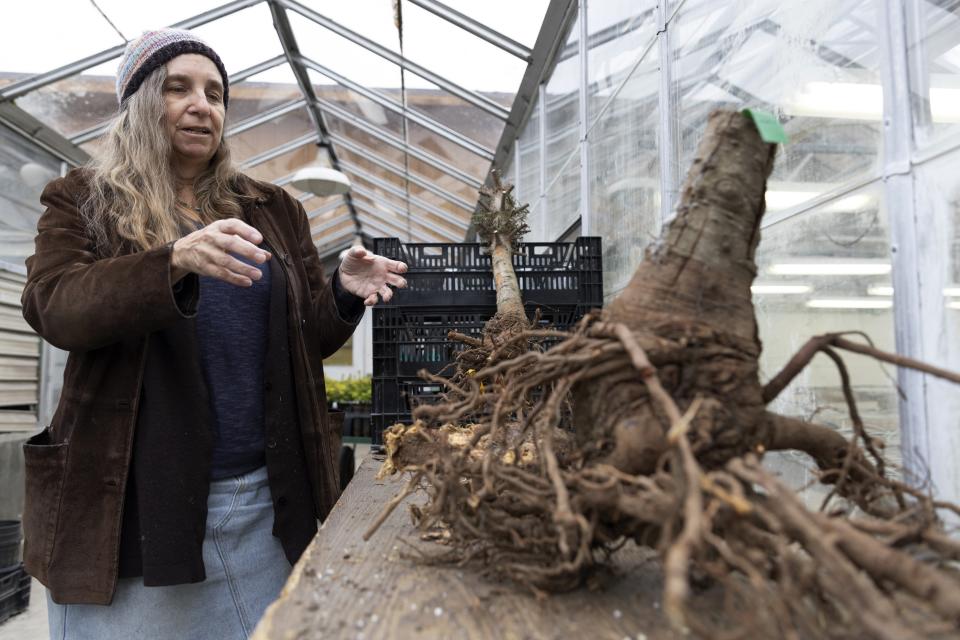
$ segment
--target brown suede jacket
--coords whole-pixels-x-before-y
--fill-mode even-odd
[[[23,517],[25,567],[50,589],[56,602],[109,604],[116,586],[122,515],[149,334],[188,317],[175,298],[170,278],[171,245],[105,259],[97,254],[85,232],[77,204],[86,192],[85,171],[75,170],[48,185],[40,200],[47,208],[39,221],[35,255],[27,259],[28,278],[22,297],[24,317],[43,339],[69,352],[60,401],[51,425],[25,443],[26,499]],[[331,432],[327,414],[322,359],[339,349],[357,326],[343,320],[336,311],[331,283],[325,278],[302,205],[279,187],[244,178],[245,189],[252,197],[244,207],[244,219],[261,232],[287,278],[287,322],[301,440],[317,518],[322,520],[333,506],[339,491],[337,475],[338,435]]]

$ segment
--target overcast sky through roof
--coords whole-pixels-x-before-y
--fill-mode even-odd
[[[7,27],[0,41],[0,72],[38,73],[50,70],[124,42],[89,0],[32,0],[5,3],[2,16]],[[515,92],[526,63],[413,5],[403,2],[405,56],[467,88],[478,90]],[[264,2],[195,30],[217,50],[232,73],[282,53],[268,6]],[[375,63],[358,47],[290,10],[287,10],[302,52],[322,64],[336,60],[337,71],[364,85],[374,87],[399,87],[399,68],[377,57]],[[446,4],[532,49],[549,0],[444,0]],[[100,7],[126,38],[132,39],[146,29],[172,24],[224,4],[227,0],[163,0],[159,2],[131,2],[127,0],[96,0]],[[399,50],[391,0],[302,0],[303,5],[394,51]],[[114,75],[117,62],[112,61],[85,72],[100,75]],[[287,82],[291,77],[281,68],[274,75],[262,74],[257,80]],[[414,88],[431,86],[408,73],[407,84]]]

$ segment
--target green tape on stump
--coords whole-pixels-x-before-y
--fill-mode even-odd
[[[752,119],[760,134],[762,140],[768,143],[778,143],[783,144],[788,142],[788,137],[782,126],[774,115],[765,111],[754,109],[744,109],[743,113]]]

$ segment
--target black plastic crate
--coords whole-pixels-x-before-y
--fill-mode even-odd
[[[371,414],[372,444],[382,444],[382,434],[384,429],[398,422],[408,423],[412,422],[412,410],[419,406],[439,402],[445,389],[442,385],[417,378],[404,378],[390,377],[379,379],[373,378],[375,404],[376,410]]]
[[[405,276],[408,286],[396,291],[390,303],[376,307],[373,314],[373,410],[370,415],[373,444],[382,444],[382,430],[398,422],[410,423],[413,408],[421,404],[439,401],[441,385],[424,381],[417,376],[422,369],[434,374],[452,375],[457,354],[467,347],[446,337],[451,330],[478,338],[486,321],[496,313],[496,298],[490,256],[482,244],[460,243],[403,243],[397,238],[381,238],[374,241],[375,253],[406,262],[409,268]],[[584,237],[569,243],[521,243],[513,261],[528,317],[532,319],[539,308],[541,325],[568,331],[590,309],[603,306],[601,246],[600,237]]]
[[[0,574],[0,623],[11,617],[27,609],[29,604],[31,584],[31,578],[23,569],[21,564],[13,569]]]
[[[496,313],[496,306],[439,309],[434,307],[391,308],[387,306],[374,309],[374,349],[373,410],[371,414],[372,443],[382,445],[382,431],[397,422],[411,423],[413,411],[418,405],[436,403],[445,389],[441,384],[423,380],[417,376],[421,369],[448,377],[455,373],[455,357],[466,345],[447,339],[447,333],[452,330],[476,337],[481,336],[484,323]],[[539,309],[541,326],[569,330],[589,311],[589,307],[574,305],[551,308],[527,304],[527,316],[532,319]],[[542,345],[547,349],[556,340],[543,340]]]
[[[484,325],[496,312],[495,305],[480,306],[418,307],[396,307],[385,305],[374,310],[373,325],[374,360],[373,373],[375,377],[397,376],[404,377],[416,377],[421,369],[433,374],[452,375],[452,364],[460,352],[467,348],[465,344],[450,340],[447,336],[451,330],[476,338],[481,337]],[[543,327],[571,328],[584,314],[587,308],[580,305],[563,305],[551,307],[529,303],[526,306],[527,316],[532,319],[539,309],[539,324]]]
[[[383,411],[377,411],[371,414],[371,418],[373,433],[371,442],[375,445],[382,445],[382,434],[385,429],[397,423],[409,424],[413,422],[413,411],[419,406],[435,404],[441,401],[443,395],[447,390],[444,386],[419,379],[386,378],[381,380],[374,380],[375,390],[383,400]],[[540,398],[540,390],[534,390],[531,397],[535,401]]]
[[[428,404],[438,401],[441,393],[445,390],[442,385],[417,378],[402,378],[390,377],[382,379],[374,378],[373,382],[375,395],[379,400],[376,413],[399,414],[409,415],[414,408],[422,404]]]
[[[405,262],[409,267],[405,276],[408,286],[395,292],[390,306],[477,306],[496,305],[496,296],[492,275],[491,258],[484,244],[476,243],[402,243],[398,238],[379,238],[374,240],[374,253]],[[521,243],[514,257],[513,264],[525,302],[548,306],[576,304],[598,307],[602,305],[602,276],[601,241],[599,237],[582,237],[573,242],[537,243]]]

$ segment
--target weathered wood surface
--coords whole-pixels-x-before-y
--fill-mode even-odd
[[[467,568],[424,566],[401,556],[419,548],[428,552],[440,547],[418,539],[405,506],[398,507],[371,540],[365,544],[360,537],[387,502],[403,487],[403,481],[373,479],[380,462],[368,456],[307,551],[295,567],[279,599],[269,608],[253,635],[254,640],[283,640],[317,638],[385,639],[394,640],[445,638],[487,639],[568,639],[573,638],[666,640],[684,637],[671,631],[660,609],[661,586],[659,567],[650,555],[631,545],[614,555],[615,575],[605,576],[599,588],[579,590],[538,600],[528,591],[509,584],[491,582]],[[423,497],[412,496],[408,501],[423,502]]]

